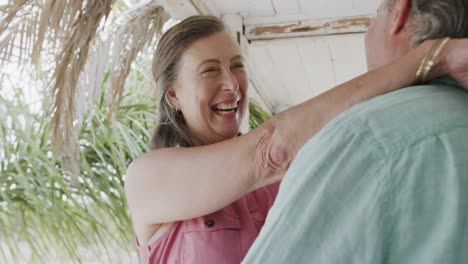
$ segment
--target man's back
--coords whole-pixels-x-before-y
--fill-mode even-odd
[[[450,263],[466,263],[468,259],[468,94],[448,78],[436,80],[432,85],[412,87],[379,97],[355,107],[332,122],[304,146],[289,170],[281,185],[279,194],[260,235],[246,258],[245,263]]]

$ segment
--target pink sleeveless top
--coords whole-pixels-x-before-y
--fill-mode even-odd
[[[144,247],[139,247],[141,263],[147,264],[172,263],[176,264],[183,263],[206,264],[239,264],[258,235],[264,223],[267,214],[275,199],[278,190],[279,182],[263,188],[250,193],[228,206],[214,213],[201,217],[189,220],[176,222],[157,240],[153,243]]]

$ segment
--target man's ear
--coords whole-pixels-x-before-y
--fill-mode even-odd
[[[391,29],[390,33],[394,35],[396,35],[402,32],[408,22],[410,14],[410,0],[397,0],[394,6],[391,11]]]

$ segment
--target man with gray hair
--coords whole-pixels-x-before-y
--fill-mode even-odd
[[[282,182],[279,193],[260,234],[243,263],[322,263],[326,264],[343,263],[350,264],[401,263],[468,263],[468,93],[451,78],[446,77],[381,96],[359,105],[342,114],[326,126],[301,149]],[[426,39],[437,39],[447,37],[457,38],[468,37],[468,0],[385,0],[366,33],[366,46],[368,66],[371,70],[405,54]],[[423,82],[431,63],[446,41],[440,40],[420,68],[418,76]]]

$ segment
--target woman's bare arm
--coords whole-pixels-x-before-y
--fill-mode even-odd
[[[282,157],[274,157],[273,154],[282,152],[272,149],[282,145],[274,143],[280,138],[276,134],[273,127],[267,123],[243,136],[212,145],[188,148],[169,148],[152,151],[141,156],[130,165],[127,171],[125,186],[126,194],[136,233],[141,243],[145,242],[151,237],[146,230],[156,231],[158,224],[194,218],[214,212],[237,200],[249,192],[273,182],[280,180],[287,169],[286,159]]]
[[[354,79],[273,117],[258,128],[243,136],[212,145],[189,148],[171,148],[152,151],[135,160],[128,169],[126,180],[126,194],[134,222],[135,228],[146,228],[153,225],[198,217],[221,209],[251,191],[280,180],[299,149],[326,124],[340,113],[359,103],[378,95],[411,85],[416,79],[415,74],[420,63],[431,47],[431,44],[423,44],[408,54],[387,65]],[[445,74],[441,61],[431,77],[435,77]]]

